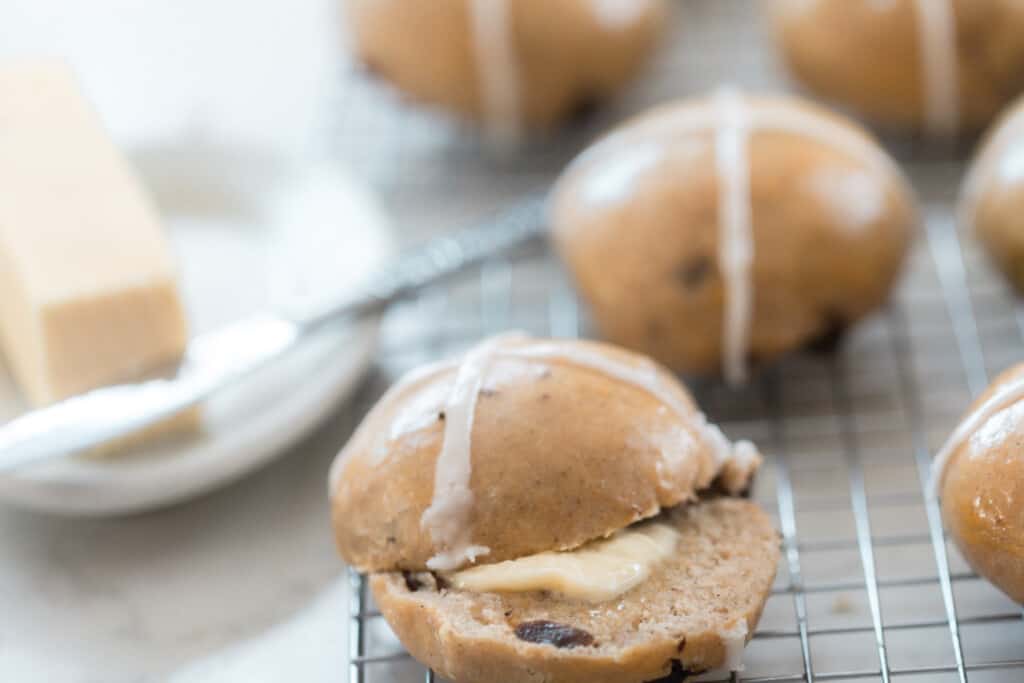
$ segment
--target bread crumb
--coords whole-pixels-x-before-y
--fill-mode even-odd
[[[856,607],[849,597],[844,594],[838,594],[833,602],[832,611],[835,614],[848,614],[856,611]]]

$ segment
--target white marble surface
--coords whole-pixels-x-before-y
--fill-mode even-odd
[[[0,506],[0,681],[64,683],[164,680],[177,670],[185,681],[281,680],[285,671],[305,681],[346,680],[346,591],[336,581],[342,570],[330,533],[325,481],[328,465],[352,427],[351,418],[336,416],[278,463],[226,490],[173,509],[124,519],[92,521],[43,517]],[[236,144],[269,144],[290,152],[308,153],[337,63],[337,17],[332,0],[261,3],[238,0],[147,2],[128,0],[5,0],[0,6],[0,57],[59,55],[71,60],[116,137],[129,151],[169,143],[186,136]]]

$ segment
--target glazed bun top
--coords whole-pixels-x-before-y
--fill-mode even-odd
[[[492,563],[545,551],[573,548],[696,497],[714,482],[730,492],[742,491],[762,458],[750,442],[730,443],[716,427],[708,424],[685,389],[670,375],[644,357],[593,341],[537,340],[520,335],[503,335],[485,341],[458,360],[427,366],[404,377],[372,409],[333,465],[330,481],[334,527],[343,558],[361,571],[414,570],[453,570],[475,562]]]
[[[1024,4],[1016,0],[773,0],[770,4],[781,51],[794,74],[816,92],[847,105],[881,124],[942,135],[983,128],[1015,97],[1024,91]]]
[[[978,399],[940,452],[933,465],[932,495],[941,495],[941,508],[946,526],[970,565],[1016,601],[1024,604],[1024,454],[1020,448],[1024,438],[1024,363],[1002,373]]]
[[[861,128],[823,108],[793,97],[757,97],[727,87],[709,96],[661,106],[613,131],[578,157],[556,185],[550,208],[554,238],[603,332],[614,341],[649,353],[676,370],[705,373],[719,366],[728,380],[743,381],[749,357],[768,359],[818,338],[830,318],[849,325],[884,302],[898,273],[917,220],[916,202],[904,175],[883,149]],[[670,338],[665,329],[685,318],[688,326]],[[696,278],[689,278],[690,263],[701,265]],[[647,331],[657,322],[663,332],[659,337]]]
[[[365,64],[414,99],[443,106],[481,123],[492,133],[517,137],[532,128],[547,129],[571,117],[575,113],[615,93],[647,63],[667,22],[669,2],[659,0],[344,0],[357,51]]]

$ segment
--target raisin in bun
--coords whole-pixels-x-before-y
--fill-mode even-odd
[[[965,183],[961,204],[961,220],[972,227],[992,258],[1019,290],[1024,290],[1024,99],[1021,99],[1003,118],[990,135],[976,159]]]
[[[1024,440],[1024,363],[1003,372],[977,400],[938,454],[933,466],[932,492],[940,497],[943,516],[948,530],[971,566],[1017,602],[1024,604],[1024,451],[1020,448]]]
[[[612,132],[578,157],[557,183],[549,208],[554,239],[602,333],[613,342],[647,353],[674,369],[691,373],[710,373],[721,369],[731,381],[743,381],[749,364],[770,360],[788,351],[837,339],[838,333],[884,303],[896,279],[918,218],[912,191],[895,164],[864,130],[817,106],[789,97],[750,97],[730,88],[709,96],[661,106]]]
[[[549,128],[596,101],[609,97],[625,85],[649,59],[666,22],[668,6],[665,0],[424,0],[344,0],[358,55],[369,68],[391,82],[412,98],[441,106],[482,123],[494,133],[515,136],[527,128]]]
[[[644,357],[600,343],[505,335],[486,340],[457,360],[428,366],[401,379],[370,412],[338,458],[329,479],[338,548],[347,562],[366,573],[383,614],[412,655],[457,683],[560,681],[630,682],[658,679],[683,666],[701,670],[734,663],[756,623],[771,586],[779,553],[777,533],[755,503],[720,496],[745,490],[762,457],[750,442],[732,443],[698,411],[687,391],[669,374]]]
[[[1016,0],[773,0],[770,4],[778,46],[790,69],[811,91],[846,105],[882,125],[941,134],[982,129],[1018,94],[1024,91],[1024,4]]]

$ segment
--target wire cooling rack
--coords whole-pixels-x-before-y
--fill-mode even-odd
[[[769,369],[746,388],[735,391],[713,381],[690,382],[701,405],[734,438],[754,438],[769,457],[753,496],[773,515],[784,539],[777,581],[739,675],[707,675],[699,680],[788,681],[1024,681],[1024,619],[1020,608],[971,571],[942,532],[939,510],[923,496],[930,459],[971,399],[999,371],[1024,356],[1024,311],[967,234],[954,226],[953,207],[964,167],[964,151],[905,141],[891,144],[921,194],[927,220],[890,307],[854,329],[835,354],[794,356]],[[403,242],[410,243],[461,225],[530,192],[545,189],[569,158],[599,131],[645,106],[730,81],[759,90],[785,88],[754,1],[748,0],[682,0],[669,45],[654,68],[625,98],[557,136],[510,158],[490,155],[471,130],[404,103],[353,65],[345,70],[330,134],[340,156],[377,187],[395,215]],[[389,312],[382,329],[381,370],[353,409],[365,411],[391,378],[421,362],[456,353],[488,334],[512,328],[550,336],[588,335],[588,321],[558,263],[541,248],[524,258],[492,260],[458,284],[429,291]],[[378,613],[362,579],[353,573],[350,681],[358,683],[433,681],[434,676],[409,659]]]

